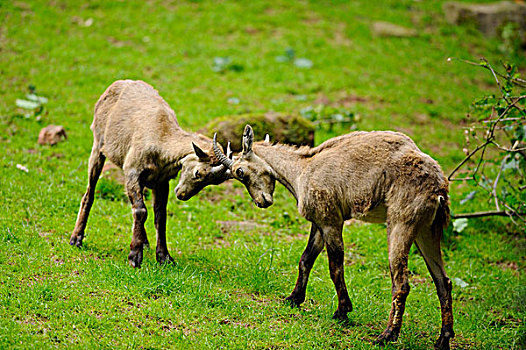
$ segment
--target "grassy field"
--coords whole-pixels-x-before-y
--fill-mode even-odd
[[[482,69],[446,59],[452,56],[475,60],[483,56],[494,62],[511,61],[526,69],[524,54],[503,51],[498,39],[485,39],[473,28],[451,26],[445,23],[440,1],[342,1],[238,1],[91,1],[87,2],[30,0],[0,3],[0,201],[0,343],[2,348],[239,348],[372,348],[371,341],[385,328],[391,303],[385,226],[349,222],[343,231],[346,245],[346,279],[354,309],[347,324],[330,319],[337,303],[324,252],[314,267],[303,308],[294,310],[280,302],[294,288],[298,260],[307,242],[309,224],[297,214],[293,198],[279,185],[272,208],[258,210],[240,183],[229,182],[206,190],[188,202],[178,202],[172,193],[168,207],[168,245],[176,263],[165,267],[156,265],[154,246],[145,252],[143,268],[135,270],[127,265],[132,218],[123,188],[105,177],[100,181],[83,249],[71,248],[68,243],[87,180],[87,162],[93,140],[89,128],[95,102],[108,85],[121,78],[141,79],[156,87],[177,114],[181,126],[194,132],[215,117],[240,113],[272,111],[294,113],[323,104],[355,116],[358,130],[388,129],[405,132],[440,163],[448,174],[462,158],[463,130],[470,104],[480,96],[498,93],[490,74]],[[447,270],[454,283],[453,297],[456,335],[451,346],[458,349],[518,349],[526,347],[525,231],[500,218],[473,219],[462,233],[450,233],[442,246]],[[385,349],[430,349],[440,331],[439,303],[424,261],[414,249],[410,255],[411,289],[400,339]],[[370,25],[378,19],[418,29],[419,36],[410,38],[375,37]],[[466,184],[451,186],[452,211],[467,212],[487,207],[483,196],[461,205],[459,201],[471,190]],[[38,130],[49,124],[64,125],[69,139],[55,146],[38,146]],[[25,97],[29,84],[49,100],[40,116],[16,106],[16,100]],[[296,57],[312,61],[310,69],[275,59],[292,47]],[[318,130],[316,143],[349,130],[338,128]],[[147,228],[151,242],[155,242],[150,198]],[[214,66],[214,57],[229,57],[227,66]]]

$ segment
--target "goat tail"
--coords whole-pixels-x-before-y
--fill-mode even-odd
[[[450,211],[448,197],[447,193],[444,193],[438,196],[438,207],[432,225],[432,232],[435,237],[442,238],[444,229],[448,226],[450,218]]]

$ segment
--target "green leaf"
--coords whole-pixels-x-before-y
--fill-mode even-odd
[[[461,279],[457,277],[453,278],[452,279],[453,283],[461,288],[466,288],[469,284]]]
[[[40,107],[40,104],[36,102],[26,100],[18,99],[16,101],[16,105],[21,108],[32,110]]]
[[[310,60],[306,58],[299,58],[294,60],[294,65],[298,67],[299,68],[304,68],[308,69],[312,68],[313,64],[314,63]]]
[[[462,218],[460,219],[454,220],[453,223],[454,231],[458,233],[461,233],[468,225],[468,219],[464,218]]]
[[[26,97],[28,100],[36,102],[42,104],[44,104],[48,102],[48,100],[47,98],[42,96],[38,96],[35,94],[27,94]]]

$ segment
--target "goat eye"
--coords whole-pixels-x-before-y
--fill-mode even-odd
[[[195,173],[194,177],[196,178],[194,179],[199,179],[200,178],[200,174],[198,170],[196,170]]]
[[[239,178],[243,178],[244,176],[244,172],[242,168],[238,168],[236,171],[236,173]]]

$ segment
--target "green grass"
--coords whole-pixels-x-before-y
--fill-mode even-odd
[[[340,324],[330,319],[337,303],[324,252],[314,267],[307,292],[307,303],[298,311],[280,303],[294,287],[298,260],[307,242],[308,223],[297,214],[293,198],[278,186],[274,205],[266,210],[255,209],[242,185],[234,182],[207,189],[189,202],[178,202],[172,194],[168,208],[168,245],[176,264],[158,267],[153,247],[145,252],[144,266],[137,271],[126,265],[133,219],[123,189],[106,179],[102,180],[89,221],[83,250],[67,245],[87,179],[86,169],[92,141],[90,126],[94,103],[108,85],[121,78],[141,79],[153,85],[175,110],[182,127],[195,131],[214,117],[239,113],[272,111],[296,113],[324,98],[332,105],[359,116],[359,130],[392,129],[405,132],[442,164],[447,174],[462,158],[463,129],[470,103],[479,96],[498,92],[489,74],[481,69],[445,59],[452,56],[475,60],[483,56],[493,62],[508,61],[524,64],[524,55],[500,52],[498,39],[485,39],[472,28],[448,26],[444,21],[440,2],[386,1],[379,6],[370,1],[237,2],[105,1],[35,1],[0,2],[0,201],[0,343],[7,348],[61,347],[226,348],[372,348],[371,342],[385,327],[390,306],[390,287],[384,226],[353,223],[345,227],[346,279],[354,307],[349,324]],[[454,284],[454,309],[456,337],[452,342],[453,348],[524,348],[526,328],[525,245],[524,231],[499,218],[473,219],[462,233],[448,235],[443,248],[449,277],[468,283],[464,287]],[[429,349],[439,334],[440,320],[438,299],[422,258],[414,250],[409,259],[412,285],[400,340],[385,349]],[[377,38],[369,32],[373,20],[385,20],[415,28],[422,34],[415,38]],[[30,84],[49,99],[39,120],[16,107],[15,100],[24,97]],[[53,147],[37,145],[38,130],[51,123],[65,126],[68,140]],[[453,212],[473,211],[485,207],[484,197],[460,206],[459,202],[471,189],[455,183],[451,190]],[[275,59],[289,48],[313,62],[312,69],[302,69]],[[214,57],[228,57],[236,68],[217,73],[212,68]],[[262,225],[244,230],[220,221],[243,221]],[[317,143],[347,130],[318,131]],[[147,229],[153,246],[155,240],[150,199]],[[240,104],[228,103],[230,97],[238,97]],[[28,167],[27,173],[15,167],[19,164]]]

